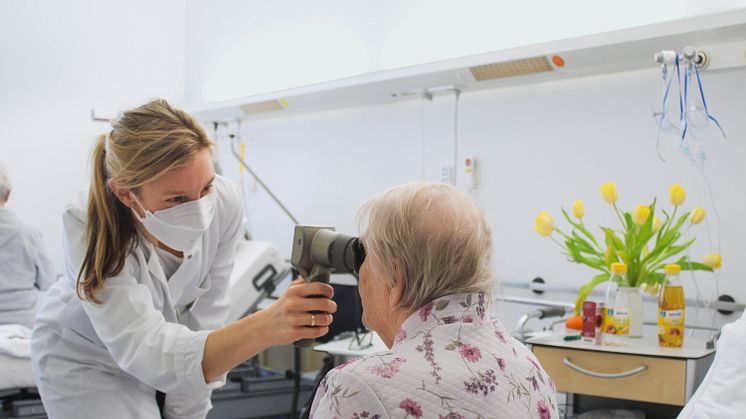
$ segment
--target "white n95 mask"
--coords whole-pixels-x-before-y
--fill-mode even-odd
[[[153,212],[145,208],[139,200],[132,193],[133,197],[146,213],[144,219],[134,210],[135,217],[142,222],[146,230],[158,240],[172,249],[183,252],[192,249],[208,228],[214,217],[216,205],[216,198],[214,191],[197,200],[188,202],[166,209]]]

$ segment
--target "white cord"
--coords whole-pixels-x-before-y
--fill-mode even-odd
[[[453,177],[453,184],[458,187],[458,181],[457,183],[458,175],[458,116],[459,106],[460,90],[455,88],[454,92],[455,96],[454,113],[454,154]]]
[[[425,127],[425,117],[424,108],[425,96],[423,95],[420,99],[420,124],[421,146],[421,179],[425,181],[426,175],[426,168],[425,170],[426,162],[425,158],[426,156],[426,150]]]

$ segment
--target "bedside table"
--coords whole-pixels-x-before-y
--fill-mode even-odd
[[[671,405],[682,406],[689,400],[704,377],[713,360],[715,351],[707,348],[705,339],[686,337],[683,348],[673,348],[659,347],[656,335],[629,340],[626,346],[602,346],[580,341],[565,342],[560,335],[533,337],[526,342],[547,372],[555,382],[558,391],[577,394]]]

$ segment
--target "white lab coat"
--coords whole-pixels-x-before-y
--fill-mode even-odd
[[[208,230],[195,248],[186,253],[179,269],[167,280],[152,244],[140,235],[136,245],[127,258],[121,273],[106,280],[104,290],[96,295],[104,302],[100,305],[81,300],[76,294],[75,285],[84,250],[85,211],[78,207],[68,207],[64,214],[66,275],[51,287],[40,306],[32,336],[32,367],[49,418],[159,418],[155,396],[156,390],[166,393],[166,418],[204,418],[211,407],[210,390],[223,382],[206,384],[201,365],[208,332],[223,325],[229,312],[229,297],[226,292],[242,217],[241,201],[238,188],[224,177],[217,176],[214,184],[217,197],[216,214]]]
[[[713,362],[704,379],[695,393],[677,418],[682,419],[737,418],[746,417],[746,312],[738,320],[723,326],[721,336],[717,344],[717,351]]]
[[[0,314],[0,324],[20,324],[31,329],[37,308],[38,294],[40,290],[46,290],[55,280],[51,261],[46,253],[40,232],[24,223],[12,212],[4,207],[0,209],[0,268]]]

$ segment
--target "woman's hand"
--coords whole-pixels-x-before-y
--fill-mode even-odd
[[[332,315],[337,309],[336,303],[329,299],[333,296],[333,290],[330,285],[322,283],[305,283],[301,278],[292,283],[289,289],[273,304],[268,308],[257,312],[210,333],[206,341],[202,365],[204,377],[208,383],[218,378],[240,363],[245,361],[271,346],[291,343],[304,338],[316,338],[327,334],[332,320]]]
[[[207,383],[211,382],[227,372],[232,368],[271,346],[288,344],[304,338],[316,338],[329,333],[329,326],[332,321],[332,315],[337,309],[337,303],[329,299],[334,295],[334,291],[330,285],[318,282],[306,283],[301,279],[296,279],[279,299],[267,309],[259,311],[212,332],[208,335],[202,360],[202,372]]]
[[[288,344],[306,338],[316,338],[326,335],[333,320],[332,314],[336,312],[337,306],[331,299],[333,295],[333,289],[330,285],[318,282],[306,283],[300,278],[295,280],[284,294],[272,305],[261,312],[261,317],[266,329],[268,341],[272,345]]]

